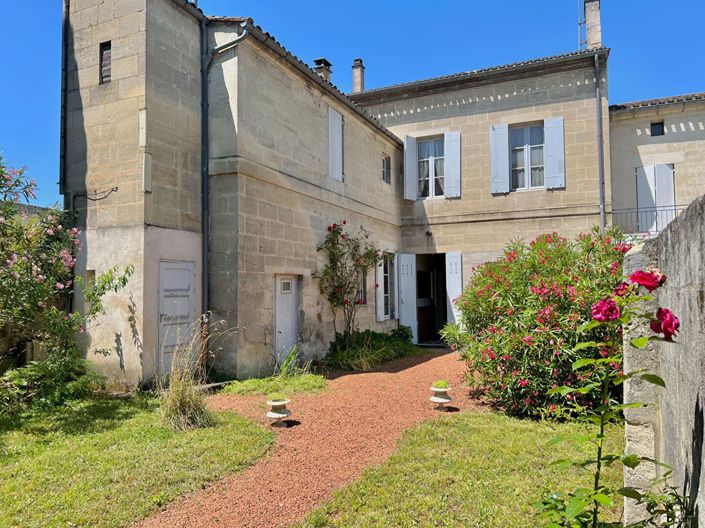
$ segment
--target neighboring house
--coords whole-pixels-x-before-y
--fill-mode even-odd
[[[412,327],[417,342],[434,342],[442,325],[455,319],[452,303],[478,263],[496,257],[507,242],[554,230],[570,236],[611,220],[612,203],[628,209],[623,187],[610,179],[610,166],[624,166],[615,155],[607,96],[607,48],[602,47],[598,0],[586,0],[587,49],[568,54],[372,90],[364,91],[364,64],[357,58],[353,65],[354,94],[344,95],[330,83],[331,63],[318,58],[310,69],[248,18],[206,17],[193,4],[179,0],[65,0],[61,186],[67,208],[77,211],[87,247],[77,267],[88,276],[114,265],[134,264],[135,272],[124,292],[109,299],[109,314],[90,332],[91,350],[113,346],[118,353],[106,358],[90,355],[109,374],[140,384],[168,371],[174,347],[187,338],[198,314],[208,311],[237,331],[219,344],[215,367],[239,378],[269,374],[273,363],[297,342],[308,355],[323,354],[334,335],[332,315],[311,274],[325,263],[317,249],[331,223],[346,220],[352,228],[364,227],[381,247],[397,256],[368,277],[359,321],[361,327],[387,331],[399,321]],[[115,187],[119,190],[96,202],[85,197]]]

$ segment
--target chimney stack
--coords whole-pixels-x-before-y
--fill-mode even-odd
[[[602,47],[602,34],[601,25],[600,0],[584,0],[584,4],[586,32],[586,41],[588,50]]]
[[[365,67],[361,58],[355,58],[352,67],[353,78],[352,81],[352,94],[358,94],[364,92],[364,73]]]
[[[331,68],[332,64],[325,58],[314,59],[314,71],[325,80],[329,82],[331,81]]]

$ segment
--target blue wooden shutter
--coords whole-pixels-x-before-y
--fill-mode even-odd
[[[565,179],[565,157],[564,134],[564,122],[562,117],[558,117],[544,120],[544,141],[545,145],[544,149],[545,179],[545,185],[547,189],[560,189],[565,188],[566,184]]]
[[[332,179],[343,182],[343,128],[342,115],[335,110],[329,107],[328,115],[329,119],[329,175]]]
[[[444,136],[444,155],[445,187],[444,194],[446,198],[458,198],[461,194],[461,137],[460,132],[447,132]]]
[[[462,255],[460,252],[450,252],[445,255],[446,272],[447,306],[447,322],[452,323],[459,323],[461,319],[460,315],[460,311],[457,307],[454,302],[462,294],[463,288]]]
[[[418,196],[418,169],[417,146],[416,138],[411,136],[406,136],[404,140],[404,199],[411,200],[416,200]]]
[[[491,163],[491,190],[492,194],[510,193],[510,173],[509,160],[510,156],[509,147],[509,132],[508,125],[492,125],[490,133]]]

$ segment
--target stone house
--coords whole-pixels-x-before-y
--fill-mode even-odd
[[[168,370],[173,348],[186,337],[198,315],[207,312],[236,330],[222,345],[214,367],[238,378],[270,374],[273,362],[297,343],[309,355],[323,355],[335,333],[332,315],[311,276],[325,261],[316,249],[330,224],[345,219],[351,227],[365,227],[379,246],[397,256],[367,277],[360,327],[387,330],[401,323],[412,327],[416,342],[435,342],[443,324],[454,319],[452,300],[460,293],[474,266],[497,255],[508,241],[554,230],[570,236],[617,219],[615,209],[644,208],[643,200],[635,200],[637,168],[674,164],[680,203],[698,192],[697,156],[703,157],[702,97],[690,96],[688,109],[678,103],[609,108],[607,94],[608,49],[602,46],[599,0],[585,0],[587,49],[556,56],[365,91],[363,61],[353,61],[353,94],[342,94],[331,82],[331,64],[322,57],[311,69],[248,18],[208,17],[186,0],[64,0],[61,190],[67,208],[76,212],[84,232],[86,249],[77,268],[89,277],[114,265],[132,264],[136,270],[126,290],[109,299],[110,313],[90,333],[90,350],[114,346],[116,355],[94,358],[106,373],[140,384]],[[667,133],[657,148],[635,131],[650,126],[654,111]]]

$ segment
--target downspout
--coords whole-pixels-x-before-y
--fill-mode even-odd
[[[599,61],[599,51],[594,54],[594,60],[596,83],[596,90],[595,88],[597,108],[596,114],[597,118],[598,165],[599,199],[600,223],[600,229],[603,234],[606,229],[606,219],[604,159],[603,126],[603,117],[601,87],[601,71]]]
[[[203,323],[207,326],[207,320],[210,307],[209,296],[209,154],[209,75],[210,69],[216,57],[221,54],[235,47],[248,36],[247,21],[241,24],[242,32],[236,38],[229,42],[210,50],[208,46],[208,18],[204,16],[200,19],[201,37],[201,72],[202,110],[201,123],[202,131],[201,154],[202,161],[201,168],[202,222],[202,312],[204,319]]]
[[[67,71],[68,49],[67,49],[70,0],[63,0],[62,21],[61,73],[61,102],[60,125],[60,156],[59,179],[59,192],[64,196],[64,209],[73,210],[73,200],[65,195],[66,163],[66,113],[67,91],[67,81],[66,83]]]

